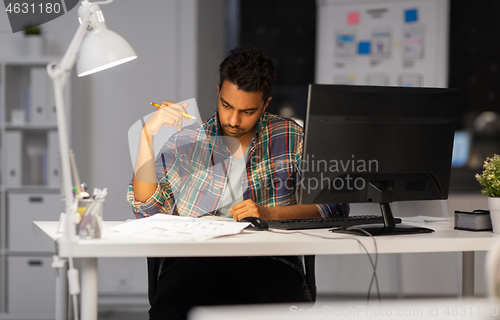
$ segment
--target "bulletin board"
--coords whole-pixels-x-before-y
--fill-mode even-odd
[[[318,14],[316,70],[316,83],[332,84],[371,85],[425,87],[448,87],[448,0],[319,0],[317,4]]]

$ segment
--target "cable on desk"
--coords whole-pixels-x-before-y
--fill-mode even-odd
[[[79,320],[79,316],[78,301],[77,297],[80,292],[79,278],[79,274],[78,269],[74,268],[73,253],[73,242],[75,239],[68,235],[68,262],[69,266],[67,274],[69,293],[72,297],[73,305],[74,316],[74,320]],[[77,212],[78,200],[77,198],[74,198],[72,203],[70,213],[66,214],[68,215]],[[69,229],[65,231],[69,233]]]
[[[375,261],[374,266],[372,263],[373,269],[373,274],[370,283],[368,291],[367,300],[368,303],[370,299],[371,289],[373,283],[374,281],[376,285],[378,301],[380,302],[381,300],[377,274],[376,271],[378,263],[378,248],[376,240],[374,236],[365,230],[361,228],[354,228],[358,230],[359,230],[372,238],[375,248]]]
[[[79,279],[79,274],[78,269],[74,268],[73,255],[73,244],[71,239],[69,242],[69,251],[68,258],[69,268],[67,274],[68,280],[69,292],[72,298],[74,315],[74,320],[79,320],[79,316],[78,301],[77,297],[80,292]]]
[[[374,236],[369,233],[365,230],[360,228],[356,228],[365,233],[371,237],[374,243],[375,249],[375,262],[372,258],[364,244],[357,238],[352,236],[348,236],[336,238],[327,237],[313,234],[306,233],[301,231],[292,231],[282,232],[275,230],[269,229],[268,232],[276,233],[281,234],[302,234],[308,236],[314,237],[331,240],[341,240],[348,239],[355,240],[363,249],[366,253],[372,267],[373,271],[372,278],[369,286],[367,298],[367,303],[370,299],[371,289],[373,284],[375,281],[376,287],[378,300],[381,301],[380,292],[379,288],[377,275],[376,270],[378,262],[378,248],[376,240]]]

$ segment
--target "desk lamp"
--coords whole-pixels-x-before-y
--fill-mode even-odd
[[[102,12],[98,4],[106,4],[112,2],[112,0],[91,3],[87,0],[82,0],[78,13],[80,24],[68,48],[60,62],[52,62],[48,64],[47,69],[49,76],[53,79],[57,119],[57,125],[59,133],[59,140],[61,159],[62,185],[65,201],[66,223],[62,241],[68,241],[70,248],[69,267],[68,274],[69,290],[73,297],[74,302],[79,291],[78,276],[78,271],[74,268],[71,255],[71,244],[75,239],[76,235],[75,224],[75,215],[77,211],[78,200],[73,194],[73,184],[71,174],[69,145],[63,95],[63,89],[74,65],[77,64],[77,73],[79,77],[91,74],[129,61],[138,57],[127,41],[113,31],[107,29]],[[77,313],[75,309],[75,319],[77,319]]]

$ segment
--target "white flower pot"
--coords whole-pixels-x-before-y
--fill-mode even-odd
[[[493,230],[493,233],[500,234],[500,197],[488,197],[488,207],[490,212],[490,216]]]
[[[25,51],[27,55],[32,56],[41,56],[43,55],[44,47],[44,39],[42,36],[36,35],[28,35],[24,37],[25,45]]]

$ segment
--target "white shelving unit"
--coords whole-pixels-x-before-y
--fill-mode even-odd
[[[41,244],[32,231],[32,220],[57,220],[64,208],[60,193],[59,148],[52,81],[46,71],[47,64],[52,61],[59,61],[62,57],[52,56],[38,57],[0,57],[0,319],[53,319],[55,299],[55,269],[51,268],[52,256],[47,247]],[[65,101],[68,123],[70,123],[70,85],[69,80],[65,92]]]

